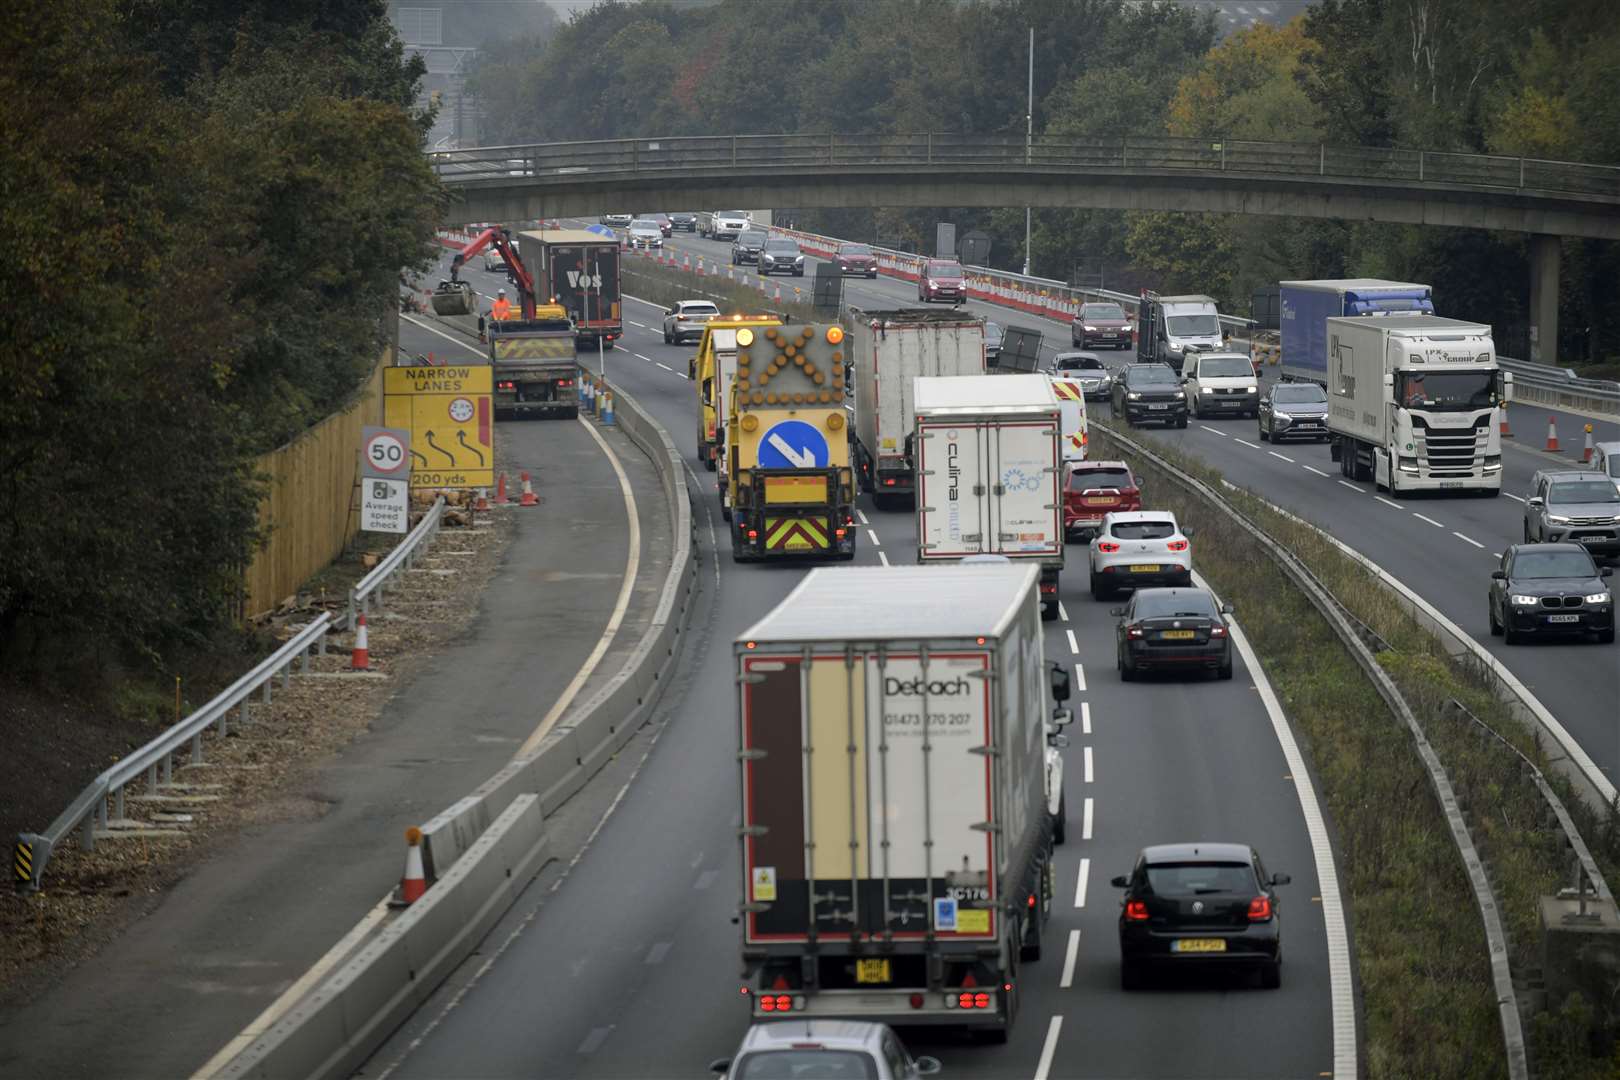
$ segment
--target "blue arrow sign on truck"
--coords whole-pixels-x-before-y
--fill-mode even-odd
[[[758,467],[769,469],[796,469],[825,468],[829,461],[829,448],[826,439],[814,425],[800,420],[783,420],[767,429],[760,441],[758,452]]]

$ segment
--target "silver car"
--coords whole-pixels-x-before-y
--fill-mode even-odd
[[[662,229],[656,221],[649,219],[636,219],[631,222],[627,229],[627,243],[630,248],[660,248],[664,245]]]
[[[729,1080],[780,1080],[802,1076],[840,1080],[907,1080],[939,1074],[942,1067],[937,1059],[926,1056],[913,1058],[889,1026],[881,1023],[833,1020],[797,1020],[757,1023],[750,1028],[733,1058],[713,1061],[709,1069]]]
[[[626,227],[631,224],[634,215],[627,213],[609,213],[601,216],[600,223],[610,227]]]
[[[708,301],[687,300],[679,301],[666,312],[662,323],[665,344],[677,344],[687,340],[700,340],[708,322],[720,314],[716,305]]]
[[[1620,442],[1602,442],[1595,444],[1591,466],[1594,471],[1602,472],[1613,480],[1618,491],[1620,488]]]
[[[1620,493],[1613,480],[1603,473],[1585,470],[1537,470],[1524,509],[1524,542],[1578,542],[1595,557],[1620,557]]]
[[[1057,354],[1052,363],[1050,374],[1054,377],[1079,384],[1084,397],[1089,400],[1103,400],[1109,398],[1112,390],[1113,376],[1099,356],[1092,351],[1065,351]]]
[[[1149,586],[1190,586],[1192,567],[1191,531],[1181,529],[1173,513],[1166,511],[1123,511],[1106,514],[1090,544],[1090,586],[1094,599],[1105,600],[1119,592]]]
[[[1288,438],[1308,438],[1325,441],[1329,438],[1327,423],[1329,404],[1325,390],[1316,384],[1308,382],[1289,382],[1276,385],[1259,399],[1257,422],[1259,440],[1278,442]]]

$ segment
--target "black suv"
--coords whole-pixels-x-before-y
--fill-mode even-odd
[[[671,229],[695,233],[698,225],[697,216],[694,212],[672,212],[668,215],[670,221]]]
[[[1258,969],[1262,988],[1276,989],[1280,986],[1281,934],[1275,887],[1291,883],[1290,875],[1266,872],[1258,854],[1245,843],[1182,843],[1151,846],[1142,850],[1131,874],[1112,878],[1112,885],[1125,890],[1119,921],[1122,990],[1138,990],[1148,967],[1166,970],[1223,966]]]
[[[1113,382],[1111,404],[1115,415],[1124,417],[1128,425],[1151,422],[1183,428],[1188,426],[1188,406],[1180,379],[1169,365],[1160,363],[1128,364]]]
[[[763,230],[750,229],[740,233],[732,246],[731,259],[732,264],[757,263],[760,253],[768,239],[768,233]]]
[[[776,237],[767,240],[758,255],[757,260],[760,275],[765,276],[773,273],[784,272],[801,277],[805,274],[804,257],[797,243],[789,238]]]
[[[1601,643],[1612,643],[1615,639],[1615,608],[1608,567],[1599,569],[1585,546],[1575,543],[1514,544],[1503,553],[1499,569],[1493,571],[1488,597],[1490,633],[1504,637],[1505,644],[1516,644],[1526,637],[1595,633]]]

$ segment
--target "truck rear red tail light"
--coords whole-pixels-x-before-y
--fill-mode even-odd
[[[1261,922],[1270,921],[1273,915],[1271,901],[1268,896],[1258,896],[1251,900],[1248,909],[1248,919],[1252,922]]]
[[[569,378],[557,380],[557,384],[561,387],[569,387],[573,386],[573,380]]]
[[[846,529],[842,527],[834,529],[835,537],[836,539],[841,540],[845,538],[846,534]]]
[[[1125,914],[1126,919],[1130,921],[1147,921],[1149,917],[1147,906],[1143,900],[1131,900],[1126,903]]]
[[[789,994],[762,994],[759,999],[759,1006],[762,1012],[790,1012],[795,1006],[795,999]]]
[[[895,486],[897,481],[893,478],[884,478],[884,486]]]
[[[944,1002],[948,1008],[971,1009],[987,1009],[991,1007],[992,1001],[991,995],[985,992],[962,992],[947,995]]]
[[[1058,590],[1056,583],[1042,583],[1039,587],[1042,594],[1056,594]]]
[[[914,1009],[921,1009],[925,1002],[924,994],[918,993],[914,993],[909,996],[909,1005]]]
[[[502,381],[498,383],[498,389],[503,390],[511,390],[515,389],[515,383],[510,381]]]

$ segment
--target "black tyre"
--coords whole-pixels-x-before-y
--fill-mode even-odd
[[[1269,990],[1279,989],[1281,985],[1281,977],[1280,962],[1273,962],[1260,967],[1259,978],[1261,988]]]
[[[1112,598],[1112,590],[1105,585],[1100,575],[1092,573],[1089,580],[1090,590],[1095,600],[1102,601]]]
[[[1133,663],[1122,649],[1117,659],[1117,665],[1122,682],[1128,682],[1137,681],[1139,673]]]
[[[1488,618],[1490,635],[1498,637],[1503,636],[1503,628],[1501,624],[1498,620],[1494,606],[1488,606]]]
[[[1140,990],[1143,986],[1143,977],[1138,965],[1122,960],[1120,969],[1121,989],[1128,992]]]
[[[579,408],[577,405],[570,408],[566,414],[566,418],[571,419],[577,419],[579,415]]]
[[[1229,658],[1216,670],[1217,678],[1223,680],[1229,680],[1233,679],[1234,667],[1232,660]]]
[[[877,271],[872,271],[865,276],[870,280],[875,280],[878,276]]]
[[[1066,791],[1060,798],[1059,808],[1053,826],[1053,840],[1055,845],[1063,845],[1066,840]]]
[[[1257,433],[1258,439],[1262,442],[1270,441],[1270,437],[1263,425],[1257,424]]]
[[[1179,429],[1186,429],[1188,426],[1188,419],[1186,415],[1182,415],[1174,425]]]
[[[1507,645],[1515,645],[1521,643],[1522,635],[1510,625],[1504,623],[1503,628],[1503,643]]]
[[[704,464],[706,471],[715,472],[717,469],[717,464],[713,456],[712,455],[705,457]]]

